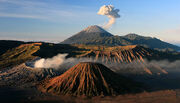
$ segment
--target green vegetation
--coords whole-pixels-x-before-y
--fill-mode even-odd
[[[12,49],[9,49],[7,52],[0,56],[0,67],[1,69],[5,67],[8,67],[20,64],[28,60],[30,60],[36,57],[32,55],[33,53],[37,52],[40,48],[39,46],[32,44],[24,44],[20,46]]]

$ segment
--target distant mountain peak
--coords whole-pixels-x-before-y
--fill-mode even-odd
[[[177,46],[160,40],[156,38],[154,38],[147,36],[143,36],[133,33],[128,34],[124,36],[115,36],[110,33],[99,26],[95,25],[93,25],[86,28],[74,35],[70,37],[62,42],[60,43],[65,44],[77,44],[94,45],[102,45],[111,46],[115,46],[120,45],[118,46],[131,45],[139,45],[147,47],[154,49],[158,49],[160,50],[170,48],[173,50],[180,50],[180,47]]]
[[[134,33],[130,33],[124,36],[125,37],[130,39],[134,39],[138,37],[142,37],[142,36]]]
[[[91,25],[93,26],[89,26],[81,31],[84,31],[82,32],[90,33],[94,32],[99,33],[106,33],[108,32],[99,26],[97,25]]]
[[[152,39],[154,39],[152,37],[148,37],[147,35],[147,37],[143,36],[133,33],[130,33],[122,37],[132,40],[143,39],[145,40]]]
[[[96,25],[90,26],[86,28],[74,35],[60,43],[69,44],[84,44],[82,43],[90,40],[95,40],[99,38],[110,37],[114,36],[113,35],[105,30],[99,26]]]
[[[130,33],[125,36],[141,36],[135,33]]]

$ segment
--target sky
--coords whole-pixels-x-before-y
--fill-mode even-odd
[[[129,33],[135,33],[140,35],[147,36],[155,37],[160,39],[171,43],[180,45],[180,0],[0,0],[0,39],[10,39],[30,41],[42,41],[59,42],[77,33],[83,29],[91,25],[99,25],[101,26],[108,22],[108,18],[106,16],[98,15],[97,13],[100,7],[104,5],[113,5],[116,9],[120,9],[120,13],[121,17],[117,19],[114,25],[106,30],[115,35],[125,35]]]

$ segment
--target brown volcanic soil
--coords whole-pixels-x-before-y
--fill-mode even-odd
[[[134,82],[126,77],[120,76],[109,69],[103,65],[98,63],[84,62],[82,62],[78,64],[71,68],[63,74],[59,76],[53,78],[47,81],[40,86],[40,89],[44,92],[49,92],[55,94],[67,94],[76,96],[79,95],[89,96],[108,95],[115,95],[129,93],[133,93],[140,92],[142,89],[139,83]]]
[[[100,59],[103,61],[101,62],[110,63],[121,63],[125,62],[129,63],[133,61],[133,60],[137,60],[144,61],[143,57],[148,57],[155,56],[155,57],[158,55],[155,55],[148,50],[148,49],[141,46],[133,45],[129,45],[131,46],[123,46],[109,47],[105,48],[101,47],[97,48],[94,49],[90,48],[91,50],[88,52],[84,54],[80,55],[80,57],[87,57],[94,58],[96,60]],[[89,49],[88,46],[87,48]]]
[[[114,71],[120,71],[129,73],[140,74],[146,74],[151,75],[156,74],[166,74],[168,73],[165,69],[160,67],[158,64],[154,64],[152,65],[148,63],[147,59],[153,58],[157,58],[159,56],[156,52],[144,47],[135,45],[123,46],[108,47],[100,46],[99,47],[95,46],[93,47],[89,46],[85,47],[83,45],[78,47],[89,49],[91,50],[81,55],[79,55],[79,58],[84,57],[90,58],[93,61],[98,62],[96,61],[101,62],[105,64]],[[125,66],[122,66],[123,64]],[[119,66],[120,64],[121,66]]]

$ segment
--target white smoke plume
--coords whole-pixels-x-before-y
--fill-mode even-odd
[[[35,61],[34,67],[37,68],[58,68],[63,62],[64,64],[65,58],[68,54],[59,54],[55,56],[54,57],[45,59],[43,58],[39,60]]]
[[[106,62],[106,63],[102,61],[102,58],[97,59],[97,60],[94,58],[67,58],[65,57],[69,54],[59,54],[55,56],[54,57],[45,59],[43,58],[39,60],[35,61],[34,66],[36,68],[48,68],[61,69],[66,70],[79,63],[80,62],[96,62],[101,63],[105,65],[111,69],[112,70],[116,72],[120,72],[124,71],[134,73],[132,72],[140,73],[144,69],[139,69],[143,67],[139,64],[139,61],[135,60],[130,63],[122,62],[124,63],[118,63]],[[149,61],[145,59],[143,65],[144,63],[147,67],[152,69],[152,65],[156,65],[161,67],[161,68],[166,70],[168,72],[172,72],[177,71],[175,72],[180,72],[180,60],[177,60],[173,62],[171,62],[167,60],[160,60],[162,61],[153,60]]]
[[[116,18],[120,18],[120,17],[119,13],[118,15],[119,9],[115,9],[113,5],[105,5],[103,6],[99,9],[99,10],[97,14],[101,15],[105,15],[109,18],[109,22],[105,25],[102,27],[106,29],[110,27],[111,27],[111,25],[115,23],[116,19]]]
[[[46,58],[48,59],[42,58],[40,59],[35,61],[33,67],[36,68],[55,68],[57,69],[62,67],[60,66],[66,66],[67,70],[68,68],[67,67],[72,67],[74,65],[78,64],[80,62],[91,62],[95,61],[89,58],[67,58],[65,57],[69,54],[59,54],[51,58]]]

